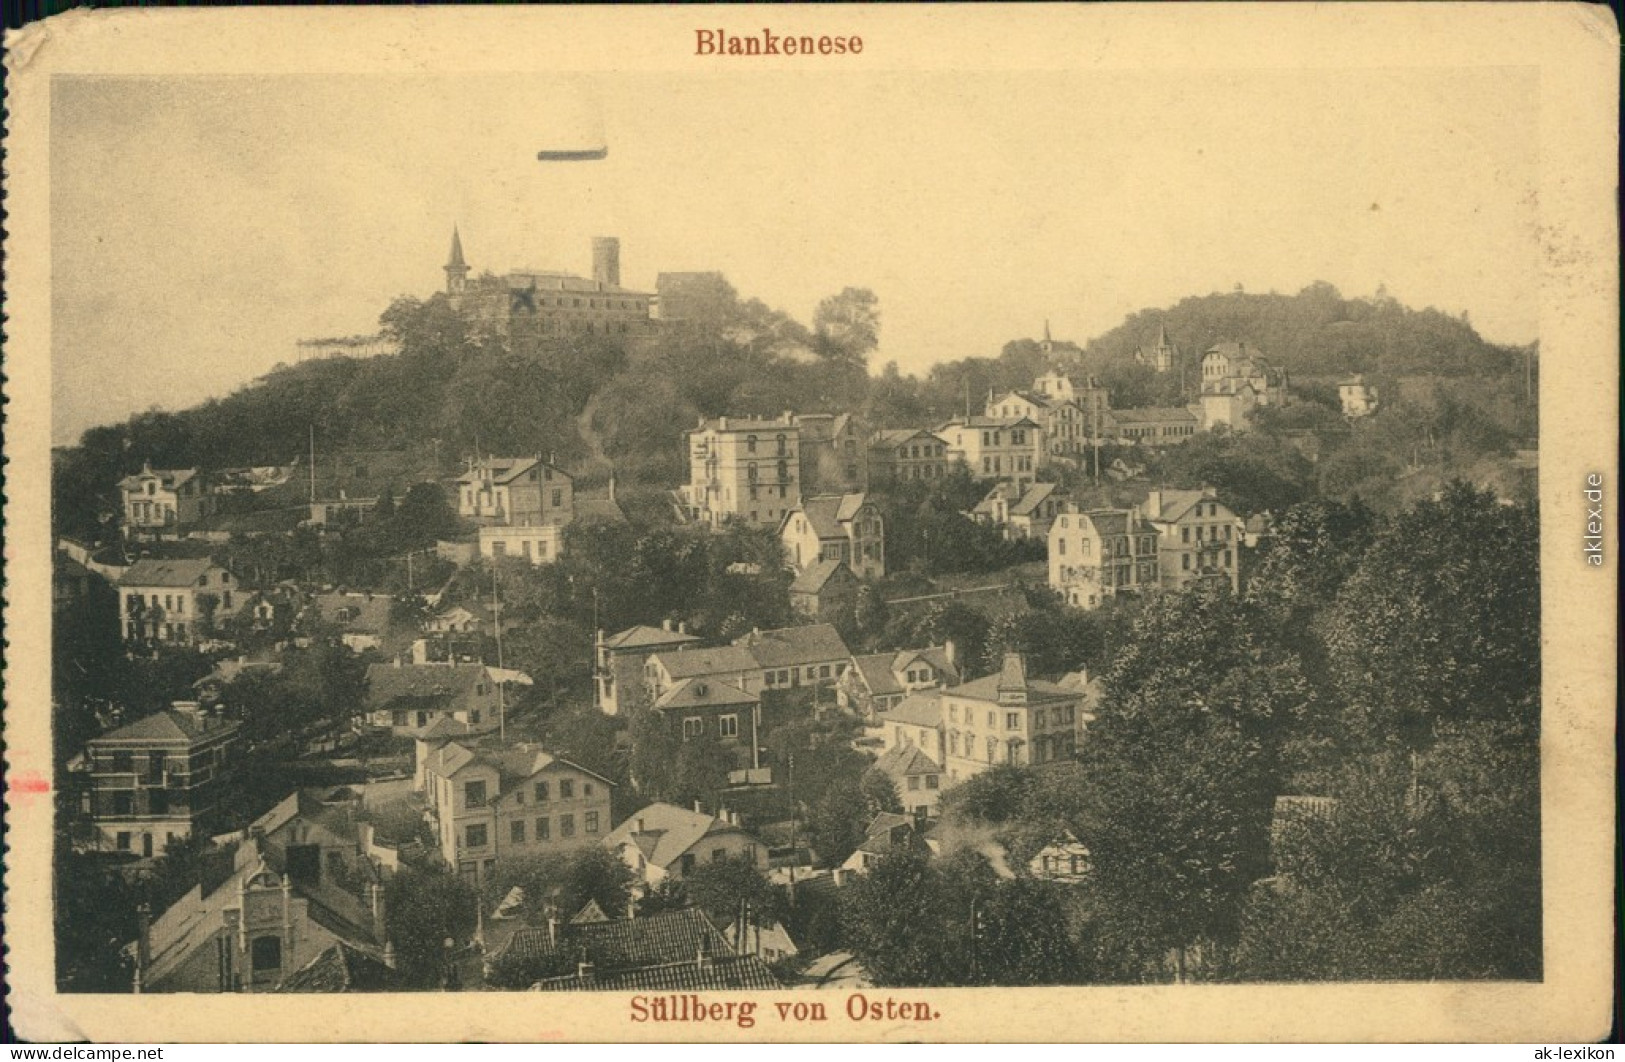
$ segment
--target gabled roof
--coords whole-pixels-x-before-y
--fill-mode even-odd
[[[848,659],[850,652],[835,627],[829,624],[814,624],[766,631],[756,631],[735,640],[733,644],[748,650],[758,665],[763,668],[786,667]]]
[[[841,524],[850,522],[866,502],[866,496],[861,492],[839,495],[820,495],[804,499],[800,504],[787,511],[780,525],[782,529],[795,514],[803,514],[819,538],[846,538],[847,532]]]
[[[1059,488],[1059,484],[1048,482],[1039,482],[1033,484],[1018,500],[1010,506],[1009,511],[1010,516],[1030,516],[1043,502],[1051,497]]]
[[[901,693],[904,688],[898,675],[905,673],[909,664],[918,659],[925,661],[946,676],[950,685],[959,679],[959,670],[948,659],[946,649],[932,646],[917,650],[911,649],[852,657],[852,671],[872,694],[877,696]]]
[[[701,958],[697,955],[682,961],[638,968],[605,975],[594,972],[585,977],[579,974],[546,979],[531,986],[536,991],[654,991],[663,992],[752,989],[775,990],[783,987],[763,960],[754,954],[736,955],[725,953]]]
[[[1151,519],[1160,522],[1175,523],[1188,513],[1199,502],[1207,500],[1216,500],[1203,490],[1162,490],[1161,495],[1161,506],[1159,514]]]
[[[437,699],[452,705],[460,705],[474,694],[475,686],[485,680],[487,671],[483,664],[416,664],[390,663],[370,665],[367,670],[367,690],[365,702],[368,711],[386,708],[391,702],[403,699]]]
[[[636,649],[649,647],[678,645],[700,641],[697,637],[689,634],[660,628],[638,625],[626,629],[604,639],[603,646],[609,649]]]
[[[312,602],[322,622],[340,625],[346,632],[382,634],[388,627],[393,598],[383,594],[347,593],[316,594]],[[354,618],[341,619],[339,613],[346,610],[355,610]]]
[[[1091,510],[1084,513],[1069,513],[1064,515],[1087,518],[1095,532],[1102,537],[1134,534],[1141,535],[1157,533],[1154,525],[1142,516],[1137,526],[1131,529],[1130,523],[1134,513],[1130,510]]]
[[[893,722],[926,727],[934,727],[940,725],[942,718],[942,706],[937,691],[921,691],[910,695],[880,717],[882,723]]]
[[[1027,401],[1031,404],[1042,409],[1047,409],[1056,401],[1050,397],[1038,392],[1018,389],[995,395],[988,404],[992,406],[1011,398]]]
[[[663,693],[652,705],[657,710],[754,705],[760,699],[729,683],[704,677],[682,680]]]
[[[484,480],[483,471],[489,470],[491,482],[498,484],[510,484],[534,468],[545,468],[567,479],[574,479],[571,475],[560,468],[537,457],[491,457],[476,462],[473,468],[458,477],[458,482],[463,483],[479,482]]]
[[[903,777],[914,775],[942,774],[942,767],[915,745],[904,745],[893,748],[880,757],[874,766],[888,775]]]
[[[207,573],[219,567],[207,558],[193,559],[161,560],[144,558],[138,560],[123,572],[118,581],[118,585],[128,587],[168,587],[175,588],[196,586]]]
[[[747,650],[735,645],[715,648],[682,648],[657,652],[650,660],[658,660],[673,680],[708,675],[730,675],[758,670],[757,659]]]
[[[344,992],[378,992],[403,990],[406,986],[404,979],[379,956],[341,940],[326,948],[302,968],[283,981],[277,992],[339,993]]]
[[[1198,419],[1190,410],[1180,407],[1142,407],[1136,408],[1106,410],[1103,415],[1120,427],[1128,424],[1151,423],[1195,423]]]
[[[208,716],[199,716],[173,709],[164,709],[120,727],[92,739],[91,744],[102,742],[180,742],[191,743],[220,736],[239,729],[239,723]]]
[[[875,433],[871,440],[870,447],[892,447],[909,442],[917,438],[923,437],[933,442],[941,442],[936,436],[925,429],[885,429]]]
[[[912,832],[914,827],[913,820],[904,815],[882,811],[876,815],[867,828],[864,841],[858,846],[858,850],[870,854],[879,856],[887,854],[894,849],[894,838],[898,836],[899,829],[905,829]]]
[[[1025,426],[1035,428],[1040,426],[1028,417],[1010,418],[992,417],[981,415],[968,417],[955,417],[935,429],[939,432],[955,427],[1003,429]]]
[[[576,495],[572,501],[577,521],[593,521],[623,524],[628,522],[625,512],[616,499],[607,496],[589,495]]]
[[[612,849],[627,843],[636,844],[649,862],[662,869],[670,866],[708,835],[731,833],[750,836],[747,831],[718,817],[689,810],[660,801],[647,806],[624,821],[606,836],[604,843]]]
[[[119,487],[126,491],[140,488],[141,483],[148,478],[155,477],[160,480],[162,487],[167,490],[172,490],[186,483],[198,475],[198,469],[156,469],[144,468],[142,472],[124,477],[119,481]]]
[[[789,588],[791,594],[818,594],[838,571],[845,570],[845,581],[856,581],[856,577],[844,561],[820,558],[798,575]]]
[[[953,696],[995,704],[1001,703],[1000,693],[1025,692],[1026,703],[1042,703],[1054,700],[1076,700],[1080,694],[1079,690],[1043,680],[1026,678],[1024,666],[1019,676],[1011,672],[1006,660],[1006,667],[998,673],[985,676],[947,691]]]

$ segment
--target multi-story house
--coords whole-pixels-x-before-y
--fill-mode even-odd
[[[223,880],[211,875],[149,923],[128,950],[135,960],[134,987],[137,993],[253,993],[297,990],[317,978],[314,965],[338,958],[337,982],[301,990],[347,991],[364,981],[380,989],[404,987],[393,973],[394,958],[388,940],[383,869],[370,857],[357,816],[360,801],[347,789],[331,794],[307,790],[290,795],[240,834]]]
[[[944,763],[946,748],[942,689],[928,689],[910,693],[879,718],[883,735],[883,747],[886,752],[900,749],[917,748],[937,764]]]
[[[778,526],[787,512],[801,502],[800,431],[793,413],[786,413],[778,419],[766,420],[723,417],[701,421],[698,427],[687,432],[691,479],[679,492],[689,517],[716,529],[731,521],[742,521],[754,526]]]
[[[1164,446],[1176,444],[1194,435],[1201,426],[1201,418],[1189,409],[1178,407],[1143,407],[1139,408],[1110,410],[1104,415],[1102,423],[1103,438],[1111,441],[1141,446]]]
[[[608,636],[599,630],[596,639],[596,707],[607,715],[629,715],[651,704],[645,684],[645,666],[652,655],[697,643],[700,639],[687,633],[685,623],[674,625],[667,619],[660,628],[635,626]]]
[[[712,737],[728,747],[742,746],[749,751],[746,758],[752,766],[758,765],[760,720],[760,698],[729,683],[705,677],[680,680],[656,699],[651,709],[665,721],[670,735],[684,743]]]
[[[454,309],[502,335],[527,335],[546,339],[577,335],[640,335],[652,330],[651,308],[654,296],[620,286],[620,241],[614,237],[593,237],[591,278],[553,270],[517,269],[500,276],[482,274],[471,278],[458,233],[454,228],[451,250],[446,266],[446,292]]]
[[[644,669],[644,695],[651,703],[683,680],[705,678],[733,686],[750,694],[759,694],[764,687],[763,672],[755,657],[748,649],[734,645],[712,648],[703,648],[680,645],[673,649],[661,649],[647,657]]]
[[[935,432],[946,441],[948,457],[965,465],[973,477],[1009,480],[1023,490],[1035,481],[1035,471],[1043,465],[1046,452],[1043,429],[1037,422],[1025,417],[1009,420],[983,416],[950,420]]]
[[[1359,374],[1341,379],[1338,384],[1339,398],[1344,416],[1352,419],[1369,415],[1375,412],[1378,404],[1378,389]]]
[[[369,725],[402,736],[417,736],[443,719],[449,719],[477,734],[499,729],[502,694],[495,677],[485,665],[477,663],[445,663],[405,664],[397,658],[394,662],[369,665],[367,672],[367,690],[362,707]]]
[[[395,600],[388,595],[365,592],[337,592],[314,595],[304,616],[306,628],[312,625],[324,626],[337,633],[341,641],[356,654],[383,647],[391,632],[391,610]]]
[[[1031,394],[1034,399],[1057,404],[1069,404],[1075,412],[1058,420],[1058,424],[1067,428],[1059,442],[1051,438],[1051,452],[1076,456],[1104,435],[1105,414],[1110,410],[1109,393],[1097,378],[1076,376],[1056,371],[1052,371],[1035,378]]]
[[[1094,609],[1109,597],[1158,587],[1161,578],[1157,528],[1141,516],[1138,508],[1127,510],[1094,510],[1079,513],[1070,508],[1059,513],[1051,528],[1048,541],[1049,587],[1061,594],[1069,606]]]
[[[144,463],[141,472],[123,478],[119,483],[123,504],[124,530],[126,534],[139,533],[175,532],[194,524],[212,513],[214,498],[207,491],[198,469],[156,470]]]
[[[1160,584],[1166,588],[1177,588],[1197,579],[1213,579],[1225,581],[1233,592],[1239,591],[1239,551],[1246,525],[1232,510],[1217,499],[1217,493],[1211,487],[1198,490],[1152,490],[1146,500],[1145,517],[1159,532]]]
[[[1074,401],[1038,391],[1017,391],[990,395],[986,408],[986,416],[1007,420],[1026,417],[1043,427],[1048,452],[1052,455],[1076,458],[1089,445],[1092,438],[1091,432],[1100,421],[1093,406],[1087,412]],[[1098,398],[1104,408],[1105,391],[1092,389],[1076,390],[1090,400]]]
[[[992,489],[972,511],[972,517],[979,522],[1000,527],[1006,540],[1045,539],[1056,515],[1070,499],[1057,483],[1041,482],[1019,491],[1011,484],[1001,482]]]
[[[126,642],[148,643],[196,644],[211,625],[233,615],[244,602],[243,592],[231,572],[207,559],[159,560],[144,558],[129,566],[118,579],[119,611]]]
[[[452,740],[429,751],[424,767],[425,797],[441,856],[459,874],[483,882],[501,858],[544,855],[603,840],[610,832],[612,782],[587,769],[529,745],[494,748]]]
[[[842,708],[870,717],[893,708],[911,693],[956,684],[960,679],[960,671],[956,663],[954,646],[951,642],[942,647],[932,646],[922,649],[880,653],[853,657],[850,665],[837,683],[837,700]]]
[[[905,812],[917,821],[937,817],[940,793],[943,788],[944,774],[942,766],[916,745],[889,749],[876,762],[873,769],[885,775],[892,783]]]
[[[1083,738],[1087,714],[1084,710],[1085,689],[1080,685],[1065,685],[1029,678],[1021,654],[1006,654],[1000,672],[937,693],[946,740],[945,764],[950,786],[998,764],[1035,765],[1070,759]]]
[[[620,856],[633,871],[644,888],[652,888],[669,879],[682,880],[704,864],[742,857],[747,858],[762,872],[768,868],[767,846],[740,825],[736,814],[725,811],[715,816],[700,811],[697,803],[694,811],[659,802],[647,806],[623,822],[603,840],[606,847]]]
[[[760,672],[761,689],[768,691],[803,686],[826,686],[834,684],[846,670],[851,654],[835,627],[829,624],[811,624],[763,631],[758,629],[735,640],[733,645],[749,652]]]
[[[871,483],[879,486],[917,480],[935,480],[946,476],[950,461],[947,454],[947,442],[927,431],[915,429],[893,429],[876,432],[869,442],[868,457]]]
[[[1255,407],[1285,404],[1288,379],[1285,371],[1269,364],[1256,349],[1249,349],[1245,343],[1221,342],[1208,349],[1201,359],[1201,429],[1211,431],[1222,424],[1233,431],[1246,431],[1249,427],[1248,415]]]
[[[862,493],[809,497],[786,512],[779,526],[779,534],[789,560],[798,573],[806,571],[819,560],[844,561],[856,576],[862,579],[879,579],[885,576],[884,541],[884,522],[877,507]]]
[[[493,458],[471,461],[468,469],[458,480],[458,515],[486,524],[514,526],[566,525],[573,519],[573,479],[568,473],[539,457]]]
[[[859,419],[849,414],[798,414],[795,419],[799,429],[801,484],[802,494],[862,492],[868,488],[867,430]]]
[[[204,711],[194,702],[177,702],[173,707],[135,721],[88,741],[86,759],[90,777],[87,813],[95,831],[95,848],[154,857],[172,842],[189,837],[195,829],[209,829],[237,745],[239,724]]]

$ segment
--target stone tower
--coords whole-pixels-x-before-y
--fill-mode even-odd
[[[620,284],[619,240],[615,237],[593,237],[592,242],[593,266],[593,279],[604,288],[618,288]]]

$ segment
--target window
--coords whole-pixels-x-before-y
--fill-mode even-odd
[[[547,802],[549,798],[549,783],[545,781],[540,781],[535,783],[534,788],[534,796],[535,802],[539,804]]]
[[[925,776],[925,788],[928,790],[935,790],[939,788],[939,776],[934,774]]]
[[[994,763],[996,758],[997,748],[997,743],[996,739],[989,737],[986,741],[986,761],[989,763]]]
[[[486,783],[482,780],[466,782],[464,786],[465,803],[466,807],[483,807],[486,802]]]
[[[466,827],[466,846],[470,848],[482,848],[488,843],[487,824],[473,824]]]
[[[560,835],[563,838],[569,838],[574,836],[575,832],[575,824],[574,815],[570,814],[564,814],[559,817]]]
[[[949,709],[949,714],[950,722],[957,723],[958,721],[958,708],[956,704],[950,704]]]
[[[592,782],[583,782],[583,797],[590,797],[594,795],[594,786]]]
[[[251,946],[251,966],[254,973],[281,970],[281,938],[274,936],[261,936],[253,939]]]
[[[481,721],[481,712],[478,710],[472,710],[470,714],[470,725],[478,725]]]
[[[683,737],[685,741],[703,735],[704,721],[702,717],[685,717],[683,721]]]
[[[128,751],[115,751],[112,757],[112,771],[119,773],[131,773],[134,769],[133,753]]]
[[[562,507],[562,489],[553,489],[551,492],[551,505],[555,507]]]
[[[573,799],[575,795],[574,788],[574,781],[566,779],[559,782],[559,797],[564,800]]]
[[[1191,531],[1190,527],[1186,526],[1181,528],[1181,534],[1182,542],[1189,543],[1191,539],[1190,531]]]
[[[719,716],[719,736],[726,738],[738,737],[738,716],[733,714]]]
[[[585,813],[584,818],[584,828],[586,833],[591,834],[598,834],[600,827],[599,811],[590,811]]]
[[[1191,564],[1191,557],[1188,553],[1182,555],[1182,570],[1190,570]]]
[[[912,775],[907,778],[907,788],[910,790],[918,790],[921,786],[921,781],[920,776]]]
[[[1067,543],[1065,538],[1063,536],[1057,540],[1058,544],[1057,552],[1059,556],[1065,556],[1067,553]]]
[[[1020,713],[1016,712],[1008,712],[1006,715],[1006,730],[1015,730],[1020,728]]]
[[[959,751],[959,736],[958,731],[950,731],[948,735],[949,741],[949,750],[951,755],[958,755]]]
[[[787,455],[787,437],[783,434],[776,435],[777,454],[782,457]],[[781,469],[784,464],[781,461]],[[781,472],[781,479],[784,478]]]
[[[753,454],[757,452],[757,436],[753,435],[749,435],[746,439],[746,445],[747,453]]]
[[[525,820],[519,819],[510,821],[510,841],[515,844],[521,844],[525,843],[526,837],[526,825]]]
[[[116,834],[115,844],[118,850],[123,851],[130,851],[132,842],[132,836],[131,832],[125,831],[121,831]]]
[[[535,841],[540,842],[549,840],[550,836],[550,820],[545,817],[538,817],[535,821]]]

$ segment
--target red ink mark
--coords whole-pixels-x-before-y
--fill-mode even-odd
[[[48,780],[32,772],[23,772],[17,776],[7,780],[7,789],[12,792],[25,795],[38,795],[48,793],[50,789],[50,784]]]

